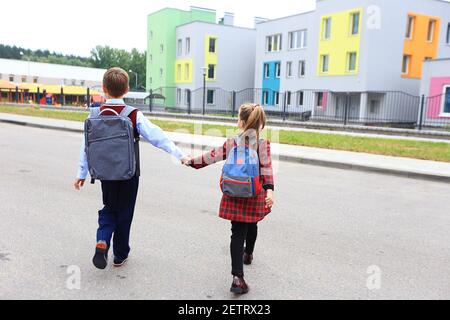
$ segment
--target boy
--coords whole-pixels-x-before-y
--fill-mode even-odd
[[[104,208],[99,211],[97,242],[93,263],[97,269],[106,269],[108,253],[112,237],[113,239],[114,267],[122,267],[127,260],[130,252],[129,241],[130,232],[139,185],[139,169],[132,179],[124,181],[101,181]],[[190,160],[173,142],[169,140],[162,130],[147,119],[142,112],[135,110],[129,116],[134,128],[136,136],[141,136],[153,145],[165,151],[178,159],[184,164],[188,163]],[[125,106],[123,96],[129,92],[129,76],[125,71],[119,68],[111,68],[105,74],[103,80],[103,90],[107,100],[100,110],[112,109],[119,114]],[[88,166],[84,138],[81,147],[78,172],[74,186],[78,191],[84,185],[88,172]],[[114,115],[109,111],[104,111],[103,116]],[[139,168],[139,162],[136,167]]]

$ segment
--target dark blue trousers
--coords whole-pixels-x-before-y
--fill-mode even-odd
[[[99,227],[97,233],[97,241],[106,241],[109,250],[112,238],[113,242],[113,248],[114,256],[120,259],[125,259],[129,256],[130,248],[129,243],[130,233],[135,207],[139,183],[139,176],[126,181],[101,181],[102,188],[104,208],[99,211]]]

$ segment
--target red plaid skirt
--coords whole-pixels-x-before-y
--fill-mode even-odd
[[[220,206],[219,215],[223,219],[240,222],[249,223],[255,223],[260,221],[264,219],[271,211],[265,204],[266,192],[263,188],[261,192],[257,197],[251,198],[236,198],[223,195]]]

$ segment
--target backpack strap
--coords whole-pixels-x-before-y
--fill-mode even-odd
[[[138,134],[135,137],[135,149],[136,169],[136,176],[139,177],[140,175],[140,148],[139,144],[140,138]],[[126,105],[122,110],[120,114],[120,116],[127,117],[129,117],[131,113],[139,109]]]
[[[136,108],[126,105],[122,110],[120,114],[120,116],[127,117],[129,117],[130,114],[136,110],[137,110]]]

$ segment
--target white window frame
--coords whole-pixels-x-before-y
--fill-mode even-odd
[[[329,54],[323,54],[320,59],[321,59],[320,71],[325,74],[329,72],[330,57]],[[326,62],[327,69],[326,71],[324,70],[325,64],[325,58],[327,63]]]
[[[185,89],[185,105],[189,105],[189,103],[192,98],[191,97],[191,90],[189,89]]]
[[[179,63],[177,65],[177,71],[176,69],[177,75],[176,73],[177,77],[177,80],[178,82],[182,80],[182,65],[183,64]]]
[[[217,52],[217,38],[215,37],[209,37],[208,44],[208,53],[212,54],[216,54]],[[211,51],[211,40],[214,40],[214,51]]]
[[[207,89],[206,96],[206,101],[207,105],[215,105],[215,90],[213,89]],[[212,103],[210,103],[208,102],[209,92],[213,92],[213,96],[212,94],[213,99]]]
[[[15,78],[15,76],[11,74],[9,76],[9,80],[10,82],[14,82]]]
[[[276,34],[274,34],[272,35],[266,36],[266,52],[278,52],[282,50],[282,34],[280,33]],[[275,41],[276,39],[277,46],[277,50],[273,49],[275,48]]]
[[[402,75],[408,75],[409,73],[411,61],[411,55],[405,55],[403,56],[402,65]],[[405,61],[407,62],[406,65],[406,71],[405,68]],[[406,57],[406,61],[405,59]]]
[[[332,19],[331,17],[327,17],[323,19],[323,29],[322,40],[329,40],[331,39],[332,27]]]
[[[182,39],[178,39],[177,48],[177,55],[180,56],[182,55],[183,47],[183,43]]]
[[[186,54],[190,54],[190,37],[187,37],[185,40],[185,44],[186,48],[185,47]]]
[[[304,78],[306,75],[306,61],[304,60],[299,60],[298,75],[299,78]],[[303,69],[303,73],[302,75],[302,71]]]
[[[352,72],[356,72],[357,68],[357,61],[358,57],[357,56],[357,52],[355,51],[353,52],[348,52],[347,55],[347,72],[352,73]],[[353,54],[355,56],[355,60],[354,69],[350,69],[351,63],[351,58]]]
[[[361,14],[358,10],[358,12],[352,12],[350,15],[350,36],[356,36],[360,34],[361,22],[360,24]],[[357,14],[358,16],[358,21],[357,19],[358,26],[357,33],[353,33],[355,19],[354,18]]]
[[[294,50],[305,49],[307,46],[307,29],[300,29],[302,30],[298,30],[289,32],[288,40],[289,42],[289,50]],[[299,44],[299,46],[296,45]]]
[[[446,41],[446,44],[449,45],[450,45],[450,21],[447,25]]]
[[[436,27],[436,23],[437,23],[435,19],[430,19],[428,24],[427,35],[427,42],[429,43],[433,43],[434,39],[434,36]]]
[[[277,62],[276,64],[275,62],[275,78],[280,79],[281,77],[281,62]]]
[[[293,78],[293,62],[291,61],[287,61],[286,64],[286,77],[289,78]]]
[[[290,91],[286,91],[285,100],[286,98],[286,106],[291,107],[292,105],[292,92]]]
[[[415,16],[408,15],[407,22],[407,28],[406,33],[405,35],[406,39],[412,40],[414,35],[415,23]]]
[[[185,63],[184,67],[185,69],[184,80],[188,81],[190,77],[190,68],[189,63]]]
[[[297,94],[297,103],[299,107],[305,106],[304,105],[304,91],[298,91]]]
[[[276,106],[280,106],[280,93],[276,91],[274,91],[274,105]]]
[[[264,66],[264,75],[265,79],[269,79],[270,77],[270,65],[269,63],[265,63]]]
[[[215,80],[217,77],[217,65],[215,64],[208,64],[207,77],[208,80]],[[211,65],[213,68],[213,76],[214,77],[210,78],[210,69]]]
[[[262,96],[263,104],[264,105],[268,105],[269,103],[269,92],[268,90],[264,90],[263,93],[263,98]]]
[[[177,105],[181,105],[182,97],[182,89],[177,88],[176,97],[176,99]]]
[[[446,90],[449,89],[450,89],[450,84],[448,84],[443,86],[443,92],[442,99],[441,103],[440,116],[444,116],[446,117],[450,116],[450,112],[444,112],[445,103],[446,99]]]

